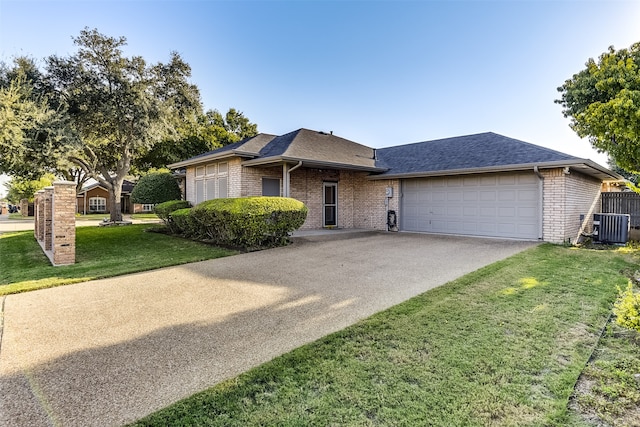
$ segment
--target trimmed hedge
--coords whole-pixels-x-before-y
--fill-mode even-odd
[[[191,219],[190,214],[192,208],[183,208],[173,211],[170,215],[170,221],[171,225],[170,227],[172,232],[181,234],[186,237],[197,238],[202,238],[198,232],[197,228]]]
[[[215,199],[203,202],[187,211],[183,210],[177,211],[172,214],[173,221],[184,234],[192,237],[209,240],[217,244],[250,249],[261,247],[269,247],[282,245],[288,242],[289,233],[301,227],[306,218],[308,210],[302,202],[290,198],[276,197],[247,197],[243,198],[235,198]]]
[[[156,205],[154,209],[154,213],[169,227],[172,232],[176,233],[178,231],[175,227],[171,218],[172,213],[177,210],[191,207],[190,202],[182,200],[172,200]]]

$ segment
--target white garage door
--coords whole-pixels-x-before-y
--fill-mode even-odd
[[[402,198],[400,216],[400,226],[403,231],[410,231],[530,239],[537,239],[539,235],[541,215],[538,177],[533,173],[517,173],[499,174],[486,174],[449,177],[408,179],[402,181]]]

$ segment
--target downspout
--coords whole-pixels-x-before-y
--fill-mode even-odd
[[[295,170],[302,166],[303,162],[299,161],[296,165],[289,169],[287,169],[287,165],[286,162],[284,166],[285,170],[285,175],[284,177],[285,181],[283,187],[283,196],[286,197],[290,197],[290,173]]]
[[[539,227],[539,235],[538,239],[543,241],[543,232],[544,210],[544,176],[540,172],[537,165],[535,165],[533,170],[539,179],[538,183],[539,193],[539,216],[540,220]]]

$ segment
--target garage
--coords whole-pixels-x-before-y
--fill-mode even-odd
[[[406,231],[508,238],[525,239],[538,239],[541,234],[541,220],[542,216],[539,178],[532,172],[514,172],[403,179],[401,183],[402,191],[400,224],[401,230]]]

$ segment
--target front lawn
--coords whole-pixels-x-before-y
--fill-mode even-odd
[[[53,267],[34,238],[33,231],[0,234],[0,295],[8,294],[102,278],[226,256],[236,252],[188,240],[159,233],[145,231],[150,225],[131,225],[118,227],[77,227],[76,232],[76,265]]]
[[[140,420],[135,426],[193,425],[228,426],[267,425],[290,426],[386,425],[403,426],[430,426],[545,425],[568,426],[587,425],[580,416],[568,410],[569,397],[597,342],[600,332],[606,323],[619,286],[627,285],[626,275],[636,270],[634,255],[613,251],[580,250],[545,244],[484,268],[373,316],[353,326],[300,348]]]

